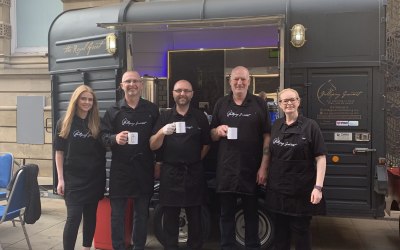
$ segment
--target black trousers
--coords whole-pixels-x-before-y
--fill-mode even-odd
[[[83,247],[91,247],[95,231],[96,225],[96,217],[98,202],[86,204],[78,205],[67,205],[67,216],[66,223],[64,228],[63,237],[63,244],[64,250],[74,250],[78,232],[81,221],[83,216],[83,226],[82,230],[83,234],[83,239],[82,243]]]
[[[240,198],[242,202],[244,214],[245,226],[245,250],[260,250],[260,242],[258,234],[258,222],[258,199],[256,195],[249,195],[230,193],[221,193],[220,198],[221,211],[220,218],[221,244],[221,250],[231,250],[236,249],[235,215],[236,211],[237,203],[237,199]]]
[[[178,250],[179,223],[179,215],[182,207],[176,207],[164,206],[163,209],[163,228],[165,236],[165,250]],[[187,250],[199,250],[202,248],[203,242],[201,207],[202,206],[191,206],[185,208],[188,224],[188,233]]]
[[[311,238],[310,227],[312,216],[293,216],[276,213],[273,214],[275,229],[276,229],[275,234],[273,248],[275,250],[290,250],[291,240],[293,239],[296,250],[311,250]]]

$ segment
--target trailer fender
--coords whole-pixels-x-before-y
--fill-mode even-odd
[[[377,194],[387,195],[388,189],[388,177],[386,167],[385,165],[376,165],[375,168],[374,190]]]

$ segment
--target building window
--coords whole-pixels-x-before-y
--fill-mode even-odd
[[[50,26],[53,21],[63,10],[63,4],[61,0],[12,0],[11,5],[11,25],[12,29],[11,48],[11,54],[17,53],[42,54],[47,53],[48,43],[48,33]]]

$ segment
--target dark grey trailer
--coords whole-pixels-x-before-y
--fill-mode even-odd
[[[61,117],[66,110],[70,96],[77,86],[81,84],[86,84],[93,88],[99,96],[99,108],[104,112],[107,107],[115,101],[116,95],[115,91],[120,73],[126,59],[122,56],[115,56],[106,52],[106,37],[110,32],[95,25],[100,20],[118,21],[119,5],[114,7],[94,8],[82,9],[64,12],[55,19],[50,28],[48,37],[49,43],[48,54],[49,52],[49,71],[52,78],[52,94],[53,120],[56,121]],[[124,47],[123,40],[119,39],[121,44],[118,46]]]
[[[76,87],[82,84],[88,85],[95,91],[98,101],[100,112],[104,115],[106,108],[116,101],[117,95],[116,89],[126,60],[125,56],[115,56],[107,52],[106,47],[106,40],[107,36],[110,32],[102,28],[98,28],[95,23],[100,20],[117,22],[120,10],[119,6],[91,8],[67,11],[59,15],[53,22],[50,28],[48,37],[49,69],[51,77],[53,132],[57,122],[67,110],[69,100]],[[58,180],[55,162],[53,160],[53,192],[56,193]],[[124,39],[119,39],[120,47],[124,47]]]
[[[327,169],[324,191],[328,206],[328,215],[379,217],[384,217],[386,181],[378,164],[379,160],[385,157],[384,126],[384,78],[381,66],[385,53],[385,1],[373,0],[341,0],[333,1],[299,0],[155,0],[145,2],[125,1],[121,4],[95,8],[67,11],[56,18],[49,32],[49,69],[52,76],[53,106],[53,119],[57,120],[65,110],[69,96],[77,84],[84,83],[94,88],[99,98],[102,111],[118,98],[116,90],[122,73],[128,69],[136,69],[139,73],[159,78],[157,103],[162,107],[169,107],[171,83],[180,78],[186,78],[193,83],[196,93],[195,105],[201,108],[207,107],[211,109],[215,100],[227,92],[226,78],[231,68],[239,64],[247,66],[253,75],[252,91],[256,93],[264,89],[273,94],[278,88],[291,87],[299,91],[302,101],[302,112],[319,123],[328,146]],[[291,44],[292,28],[296,23],[305,26],[305,42],[303,46],[296,47]],[[106,36],[112,32],[117,38],[117,49],[114,54],[106,52]],[[265,231],[262,237],[269,237]]]

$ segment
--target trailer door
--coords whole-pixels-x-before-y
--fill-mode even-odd
[[[320,126],[324,136],[328,150],[327,161],[327,170],[324,194],[327,200],[329,214],[370,215],[374,212],[373,199],[373,175],[374,171],[372,161],[373,156],[376,150],[372,148],[372,123],[374,116],[372,109],[372,68],[349,68],[345,69],[337,68],[335,69],[310,69],[308,73],[309,85],[307,89],[308,116],[316,120]]]

